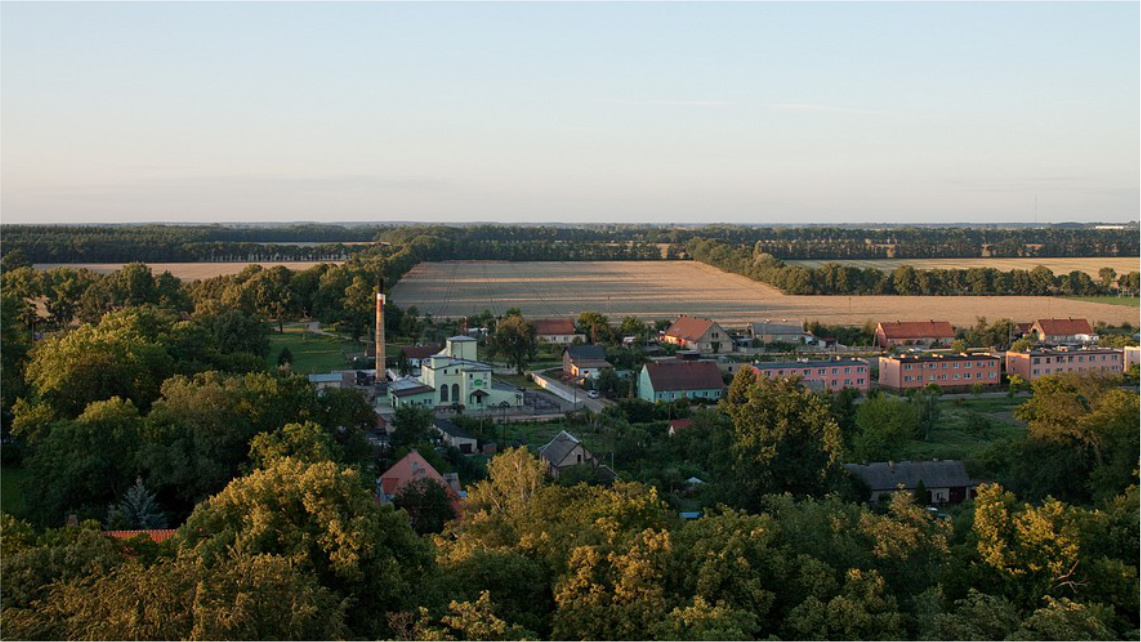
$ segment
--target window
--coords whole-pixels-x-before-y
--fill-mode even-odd
[[[832,368],[832,374],[834,375],[838,374],[838,368]]]
[[[936,380],[936,376],[932,374],[933,375],[929,375],[929,381],[934,381]]]
[[[845,375],[846,374],[850,374],[851,373],[851,369],[850,367],[846,367],[844,370]]]
[[[988,374],[988,378],[992,379],[996,378],[996,373],[992,372]]]
[[[960,364],[957,362],[953,364],[953,369],[959,369]],[[969,364],[966,365],[969,367]]]
[[[1037,375],[1039,374],[1039,370],[1037,369],[1033,369],[1032,373],[1033,375]]]
[[[905,364],[904,369],[907,370],[911,370],[912,368],[912,364]]]
[[[441,384],[439,390],[440,402],[449,402],[449,390],[447,384]]]
[[[857,373],[863,373],[865,372],[865,368],[863,367],[858,367],[857,369]]]
[[[959,380],[960,379],[960,375],[957,373],[956,372],[953,376],[954,381],[955,380]]]
[[[1036,357],[1032,359],[1034,364],[1038,364],[1040,363],[1040,359]]]
[[[964,368],[968,368],[966,369],[972,368],[972,362],[967,362],[964,364]]]
[[[822,368],[818,370],[818,374],[822,376],[826,374],[826,369]]]
[[[849,379],[845,379],[844,381],[844,385],[846,386],[850,386],[851,384],[851,380]]]
[[[972,377],[971,373],[964,373],[964,374],[963,378],[966,380],[970,380]]]
[[[864,378],[860,378],[856,380],[858,385],[862,385],[865,383],[865,379]]]
[[[941,375],[940,374],[940,379],[943,380],[947,380],[947,374],[945,373]]]

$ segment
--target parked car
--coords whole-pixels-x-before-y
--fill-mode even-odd
[[[597,399],[601,396],[598,390],[591,390],[589,391],[588,392],[588,397],[592,399]]]

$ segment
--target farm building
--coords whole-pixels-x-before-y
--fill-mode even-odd
[[[1095,342],[1098,338],[1087,319],[1069,318],[1066,319],[1039,319],[1031,326],[1031,332],[1039,342],[1057,345],[1070,345],[1087,344]]]
[[[602,346],[594,345],[572,345],[563,350],[563,377],[579,380],[589,379],[594,377],[605,368],[613,367],[606,359],[605,351]]]
[[[1017,375],[1026,381],[1033,381],[1041,377],[1054,374],[1075,373],[1098,371],[1110,374],[1121,374],[1124,370],[1123,350],[1104,348],[1072,349],[1058,348],[1060,349],[1034,349],[1027,352],[1008,351],[1005,356],[1007,376]]]
[[[722,396],[725,387],[720,371],[713,361],[664,361],[644,364],[639,378],[638,389],[638,396],[648,402],[671,401],[681,398],[717,400]]]
[[[812,335],[806,332],[800,324],[774,323],[766,321],[750,323],[747,328],[748,335],[751,339],[758,340],[764,343],[805,343]]]
[[[533,321],[537,341],[558,345],[570,345],[576,338],[581,341],[585,341],[585,335],[576,333],[574,321],[568,317],[558,319],[538,319]]]
[[[711,320],[682,315],[663,334],[661,340],[666,343],[676,345],[689,350],[694,350],[704,353],[732,352],[733,348],[732,338],[719,324]]]
[[[904,390],[920,388],[933,383],[943,388],[971,387],[977,384],[996,386],[1002,382],[1002,361],[997,357],[989,355],[967,354],[924,354],[920,355],[888,356],[880,357],[879,380],[880,387],[895,390]]]
[[[330,388],[352,388],[355,378],[355,374],[351,372],[331,372],[333,373],[309,374],[307,379],[319,390]]]
[[[853,388],[866,393],[870,385],[869,363],[861,360],[844,360],[842,361],[804,361],[759,363],[749,366],[759,375],[771,378],[800,377],[806,387],[835,391],[847,388]]]
[[[908,321],[882,322],[878,324],[875,334],[875,344],[883,348],[888,349],[898,346],[919,346],[928,347],[939,344],[948,344],[955,339],[955,333],[950,323],[946,321]]]
[[[470,454],[477,452],[478,448],[478,443],[477,439],[461,427],[452,422],[445,419],[438,418],[433,421],[433,429],[441,439],[445,445],[458,449],[461,453]]]
[[[426,385],[414,378],[404,378],[395,380],[388,384],[388,392],[390,404],[394,409],[405,406],[435,407],[435,389]]]
[[[864,483],[870,491],[870,503],[876,503],[896,492],[916,492],[921,482],[926,490],[926,504],[959,503],[974,496],[976,483],[971,480],[962,461],[944,460],[927,462],[876,462],[868,464],[844,464],[845,468]]]

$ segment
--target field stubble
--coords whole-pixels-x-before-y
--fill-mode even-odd
[[[416,306],[421,314],[452,318],[476,314],[487,308],[498,315],[515,306],[530,318],[574,316],[585,311],[598,311],[616,320],[628,315],[647,320],[671,318],[681,314],[707,317],[729,325],[762,320],[798,322],[815,319],[825,323],[858,324],[868,320],[901,320],[940,319],[959,325],[973,324],[980,315],[992,320],[1004,317],[1022,321],[1046,317],[1081,317],[1109,323],[1139,322],[1136,308],[1052,297],[788,296],[767,285],[693,261],[606,261],[602,262],[436,262],[419,264],[395,286],[391,297],[400,307]]]

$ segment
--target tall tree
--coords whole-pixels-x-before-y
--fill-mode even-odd
[[[496,351],[504,355],[509,365],[515,367],[518,374],[522,374],[529,363],[534,359],[537,348],[536,332],[534,325],[521,316],[513,315],[499,322],[492,340]]]

